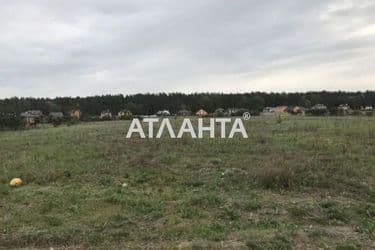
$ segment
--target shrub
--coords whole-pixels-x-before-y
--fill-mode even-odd
[[[25,124],[22,118],[22,117],[19,116],[13,113],[0,113],[0,130],[5,130],[9,129],[12,130],[16,130],[21,129],[25,127]]]
[[[71,117],[67,119],[67,124],[68,126],[77,124],[81,121],[77,118],[75,117]]]
[[[62,124],[63,120],[63,118],[59,117],[52,117],[51,119],[51,123],[52,123],[54,127],[56,127]]]

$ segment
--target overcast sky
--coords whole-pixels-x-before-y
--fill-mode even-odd
[[[294,91],[327,90],[375,90],[375,0],[316,0],[312,1],[292,0],[232,0],[148,0],[0,0],[0,97],[23,96],[84,96],[100,94],[128,94],[150,92],[207,92]]]

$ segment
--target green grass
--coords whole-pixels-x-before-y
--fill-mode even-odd
[[[279,120],[275,118],[255,117],[245,123],[250,138],[217,139],[149,139],[125,138],[129,122],[125,121],[88,123],[71,126],[52,127],[14,132],[0,132],[0,248],[42,247],[89,247],[112,248],[122,247],[179,248],[245,248],[260,249],[325,248],[349,249],[374,248],[375,234],[375,117],[342,117],[336,118],[290,117]],[[22,177],[25,185],[13,189],[7,185],[12,177]],[[182,121],[172,119],[177,125]]]

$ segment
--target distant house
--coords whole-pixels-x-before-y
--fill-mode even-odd
[[[192,114],[192,112],[187,110],[181,110],[177,112],[177,115],[180,116],[191,116]]]
[[[62,112],[50,112],[49,115],[49,117],[54,118],[63,118],[64,116]]]
[[[33,125],[39,122],[43,115],[42,111],[38,110],[32,110],[28,111],[21,113],[21,117],[23,117],[26,121],[27,124]]]
[[[267,116],[267,115],[284,116],[288,115],[288,107],[286,106],[279,106],[275,107],[265,107],[262,112],[261,114]]]
[[[118,116],[119,119],[127,120],[132,118],[132,112],[129,110],[124,109],[124,110],[119,111],[117,116]]]
[[[353,112],[349,105],[347,104],[342,104],[338,106],[337,109],[337,113],[340,115],[347,115],[353,113]]]
[[[363,109],[363,111],[373,111],[373,107],[371,106],[365,106]]]
[[[341,110],[345,111],[350,110],[350,106],[347,104],[340,104],[338,107],[339,110]]]
[[[81,117],[81,113],[82,115],[80,108],[75,108],[71,110],[69,114],[71,115],[69,116],[73,118],[80,119]]]
[[[238,113],[239,109],[237,108],[228,108],[227,110],[228,116],[234,116]]]
[[[361,108],[361,112],[363,115],[367,115],[370,116],[375,115],[375,111],[373,107],[371,106],[366,106]]]
[[[286,106],[279,106],[275,107],[274,111],[275,115],[280,116],[280,115],[284,116],[288,115],[288,107]]]
[[[209,115],[208,114],[205,110],[201,109],[197,111],[196,114],[196,115],[201,117],[205,116]]]
[[[310,108],[313,110],[328,110],[327,106],[323,104],[317,104],[312,107]]]
[[[313,115],[325,115],[329,113],[327,106],[323,104],[317,104],[315,105],[308,110],[309,113]]]
[[[231,116],[241,116],[244,114],[242,113],[249,112],[249,110],[245,108],[229,108],[228,110],[227,108],[226,115]]]
[[[261,113],[261,115],[269,116],[270,115],[274,115],[275,113],[275,107],[265,107]]]
[[[221,117],[228,116],[228,112],[226,112],[223,108],[219,108],[214,111],[214,116],[217,117]]]
[[[171,115],[169,111],[167,110],[163,110],[159,111],[155,114],[158,116],[170,116]]]
[[[108,120],[112,119],[112,112],[111,114],[110,110],[106,109],[108,110],[104,110],[101,112],[100,119],[103,120]]]
[[[305,113],[305,109],[303,107],[299,106],[295,106],[291,108],[291,113],[294,115],[304,115]]]

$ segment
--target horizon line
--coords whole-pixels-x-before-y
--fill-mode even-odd
[[[348,94],[353,93],[362,93],[375,92],[375,89],[373,90],[368,89],[368,90],[320,90],[296,91],[257,91],[243,92],[245,91],[237,92],[208,92],[210,91],[205,92],[201,91],[193,92],[171,91],[159,92],[140,92],[132,94],[128,94],[118,93],[114,94],[110,93],[97,94],[81,96],[77,95],[78,96],[56,96],[52,97],[44,96],[20,96],[0,97],[0,100],[16,98],[21,99],[45,99],[68,98],[86,98],[90,97],[113,96],[122,96],[127,97],[125,96],[148,95],[171,95],[175,94],[190,95],[213,95],[217,94],[222,95],[231,95],[262,94],[298,94],[321,93],[344,93]]]

